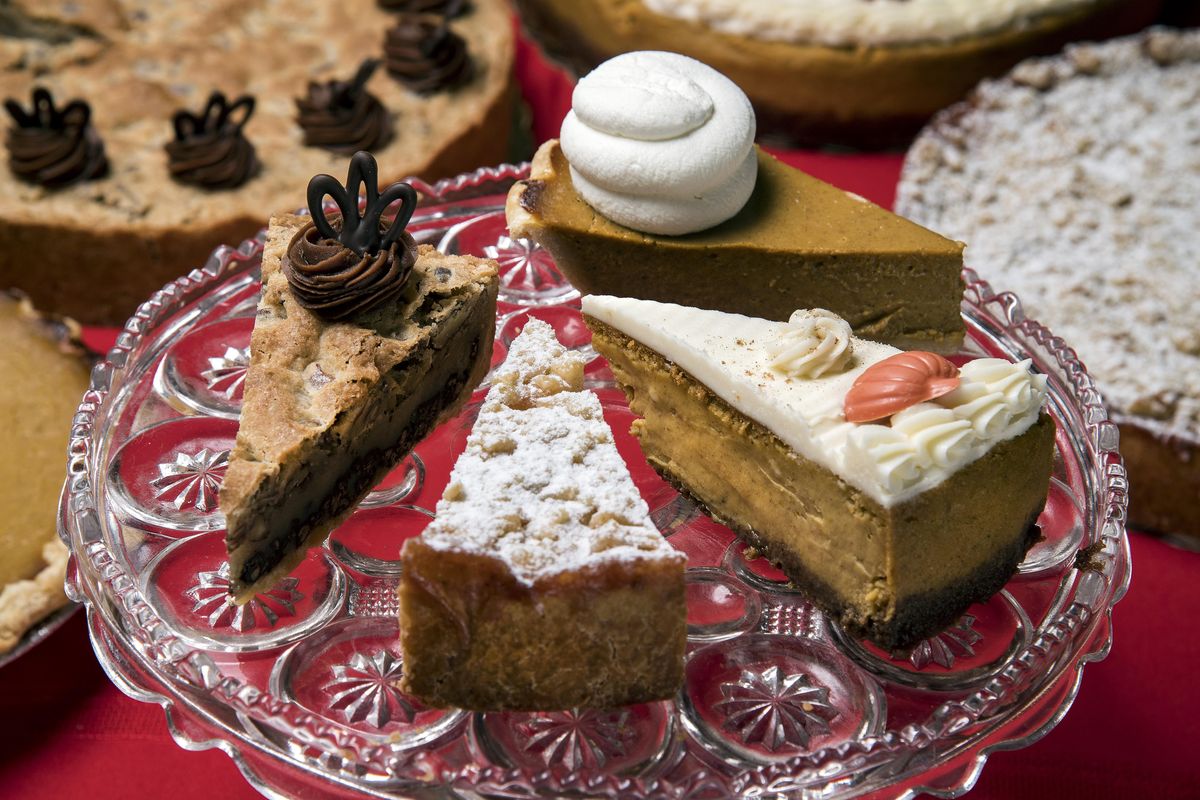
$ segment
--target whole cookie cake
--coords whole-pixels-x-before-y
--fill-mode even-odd
[[[1196,209],[1200,190],[1200,32],[1154,31],[1105,44],[1071,47],[1062,56],[1025,62],[1002,80],[982,84],[967,101],[940,114],[914,144],[906,161],[897,201],[899,211],[944,234],[968,241],[964,260],[998,289],[1017,291],[1029,315],[1047,323],[1075,347],[1098,381],[1121,427],[1121,447],[1131,475],[1131,522],[1137,526],[1200,535],[1200,322],[1200,228]]]
[[[412,175],[433,179],[506,160],[513,99],[513,38],[508,5],[502,0],[378,3],[374,0],[197,0],[191,2],[18,0],[0,5],[0,98],[7,99],[5,162],[0,168],[0,285],[21,287],[41,307],[73,316],[85,323],[120,323],[154,289],[203,263],[214,247],[248,237],[313,174],[342,170],[347,155],[361,148],[376,154],[384,183]]]
[[[580,75],[618,53],[642,50],[664,50],[683,53],[709,64],[736,81],[754,102],[763,134],[799,143],[845,142],[864,146],[902,142],[936,111],[963,97],[981,78],[1000,74],[1029,55],[1055,52],[1067,42],[1131,33],[1154,21],[1161,7],[1159,0],[774,0],[765,3],[742,0],[516,0],[523,22],[551,56]]]

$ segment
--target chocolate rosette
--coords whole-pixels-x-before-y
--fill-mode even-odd
[[[416,260],[417,248],[414,239],[406,232],[388,247],[377,252],[360,254],[340,243],[321,234],[315,223],[309,223],[296,234],[289,245],[283,271],[298,302],[324,318],[336,321],[359,315],[395,299],[405,286]],[[329,220],[340,230],[340,219]],[[386,226],[380,224],[381,234]]]
[[[388,115],[378,98],[366,90],[365,85],[379,65],[379,60],[367,59],[361,65],[351,81],[335,80],[309,83],[307,96],[296,100],[299,124],[303,130],[305,144],[339,153],[350,153],[378,148],[387,141],[390,131]]]
[[[56,188],[103,176],[108,173],[108,162],[102,141],[90,122],[91,108],[85,101],[77,99],[58,110],[48,89],[39,87],[33,90],[31,108],[27,111],[12,99],[5,100],[5,106],[14,123],[7,132],[5,141],[9,154],[9,166],[14,175],[21,180],[51,188]]]
[[[308,206],[314,220],[295,234],[290,244],[282,268],[297,302],[322,317],[335,321],[362,314],[396,298],[408,280],[417,256],[416,243],[405,229],[416,207],[418,195],[407,183],[392,184],[381,193],[378,188],[378,168],[374,157],[365,150],[352,156],[345,185],[326,174],[314,176],[309,183],[307,194]],[[327,217],[324,204],[325,196],[331,197],[340,210],[341,214]],[[383,212],[398,200],[400,204],[390,225],[383,222]],[[365,207],[359,214],[359,188],[364,189]]]
[[[472,74],[472,65],[465,40],[449,28],[446,17],[432,14],[403,14],[387,33],[384,48],[388,74],[416,93],[426,95],[453,88],[468,81]]]
[[[230,103],[222,92],[212,92],[203,112],[197,115],[185,110],[177,111],[173,118],[175,138],[165,146],[169,161],[168,167],[172,178],[181,183],[212,189],[235,188],[245,183],[256,172],[258,164],[254,146],[245,138],[242,129],[254,112],[255,102],[253,97],[245,95]]]

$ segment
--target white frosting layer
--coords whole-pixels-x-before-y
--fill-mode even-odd
[[[770,41],[823,44],[837,46],[861,44],[874,45],[898,45],[935,41],[947,41],[996,31],[1021,24],[1039,16],[1095,5],[1097,0],[899,0],[675,0],[642,0],[648,8],[662,15],[700,23],[724,33]]]
[[[582,198],[603,215],[629,228],[657,234],[678,235],[710,228],[736,214],[749,198],[756,182],[757,164],[753,143],[756,128],[753,110],[746,96],[732,81],[701,62],[674,53],[634,51],[608,60],[578,82],[573,95],[573,108],[563,121],[559,142],[570,164],[573,181]]]
[[[1030,374],[1027,362],[1014,364],[997,359],[982,359],[965,366],[960,372],[961,388],[935,401],[919,404],[892,416],[891,425],[847,423],[841,411],[845,395],[857,377],[871,365],[901,351],[894,347],[853,337],[849,342],[852,354],[844,372],[808,379],[782,375],[772,367],[772,345],[790,332],[787,323],[636,299],[592,295],[583,297],[583,313],[629,335],[689,373],[734,408],[770,430],[797,453],[836,474],[887,508],[932,488],[988,451],[994,444],[1024,433],[1037,419],[1045,392],[1045,377]],[[995,407],[1003,406],[1006,416],[996,417]]]
[[[667,560],[682,563],[686,559],[663,538],[649,518],[648,509],[617,450],[596,395],[582,390],[584,356],[559,344],[550,325],[532,318],[512,344],[504,364],[497,371],[462,454],[455,465],[433,521],[421,534],[422,542],[435,549],[483,554],[502,560],[517,579],[528,586],[541,577],[615,560]]]

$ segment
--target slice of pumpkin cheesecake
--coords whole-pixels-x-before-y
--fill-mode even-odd
[[[418,248],[404,229],[415,205],[415,193],[400,183],[380,193],[376,190],[374,161],[365,153],[356,154],[345,189],[329,176],[316,177],[308,192],[313,218],[282,214],[271,219],[262,261],[262,291],[254,326],[239,429],[220,495],[231,574],[231,591],[240,603],[282,578],[354,510],[359,501],[425,436],[461,406],[485,375],[491,357],[498,283],[495,262],[468,256],[446,255],[426,245]],[[326,220],[320,203],[325,193],[337,200],[343,214]],[[399,198],[405,203],[390,227],[379,219],[384,208]],[[357,197],[360,184],[367,184],[367,212],[359,218]]]
[[[906,352],[853,336],[846,321],[824,310],[797,311],[787,323],[641,300],[594,295],[583,298],[583,311],[597,350],[607,359],[639,419],[632,428],[652,466],[784,571],[794,584],[847,630],[892,650],[904,649],[953,622],[972,603],[990,596],[1006,584],[1036,536],[1035,522],[1046,501],[1054,446],[1054,423],[1042,409],[1046,377],[1032,374],[1028,364],[981,358],[959,367],[930,352]]]

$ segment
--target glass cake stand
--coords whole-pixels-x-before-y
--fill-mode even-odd
[[[470,427],[487,382],[464,411],[427,438],[291,576],[242,608],[230,605],[217,493],[235,435],[256,300],[263,236],[216,251],[206,265],[164,288],[139,308],[94,376],[74,421],[60,525],[72,551],[67,592],[86,607],[93,646],[109,677],[132,698],[162,705],[173,737],[186,749],[221,748],[263,794],[345,797],[674,797],[909,797],[922,791],[950,797],[971,788],[990,752],[1031,744],[1062,719],[1077,692],[1083,667],[1109,652],[1112,608],[1128,588],[1130,561],[1125,527],[1126,478],[1113,425],[1087,372],[1066,344],[1023,314],[1015,296],[996,293],[969,271],[962,310],[970,334],[961,360],[982,354],[1027,359],[1049,376],[1049,408],[1057,423],[1057,454],[1039,541],[1004,590],[901,659],[851,638],[795,592],[770,564],[750,557],[729,531],[697,511],[649,468],[629,430],[632,415],[603,360],[594,356],[575,292],[542,249],[506,235],[503,192],[526,168],[503,165],[432,186],[415,182],[424,200],[410,227],[417,240],[497,259],[502,269],[494,363],[531,316],[551,322],[566,345],[592,356],[586,372],[655,523],[688,558],[688,657],[685,688],[671,701],[599,711],[480,714],[427,708],[393,687],[400,672],[395,599],[400,545],[426,525]]]

